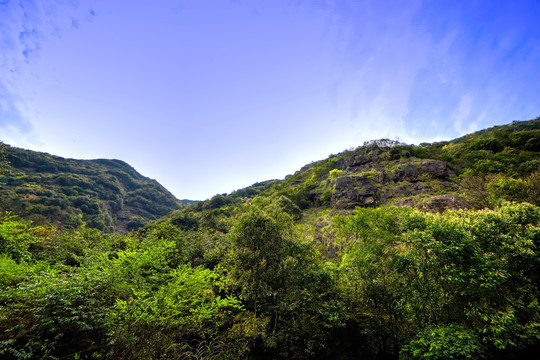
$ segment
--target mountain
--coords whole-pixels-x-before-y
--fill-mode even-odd
[[[0,351],[3,359],[37,358],[166,359],[206,358],[211,359],[538,359],[540,345],[540,118],[487,129],[451,141],[414,145],[379,139],[308,165],[282,180],[271,180],[175,210],[124,235],[76,226],[84,219],[94,226],[108,216],[112,229],[124,213],[167,212],[162,200],[171,196],[156,183],[139,175],[127,164],[114,160],[76,161],[10,148],[6,149],[12,166],[2,178],[2,200],[36,221],[72,221],[62,228],[38,225],[9,216],[0,216]],[[123,229],[139,227],[142,217],[129,221]]]
[[[489,128],[449,141],[412,145],[386,139],[369,141],[358,147],[309,164],[282,180],[270,180],[227,194],[217,195],[210,199],[171,213],[164,219],[185,228],[194,228],[212,218],[217,229],[224,230],[229,217],[237,213],[239,208],[254,201],[270,203],[281,208],[297,219],[329,209],[342,212],[351,212],[357,207],[373,208],[384,205],[409,206],[433,212],[441,212],[447,209],[471,209],[492,208],[504,200],[513,201],[525,201],[540,206],[540,118],[528,121],[516,121],[511,124]]]
[[[353,209],[357,206],[372,207],[392,203],[442,211],[446,208],[476,207],[484,204],[477,204],[473,192],[479,190],[470,187],[470,181],[483,181],[482,188],[494,188],[504,186],[502,178],[524,181],[533,181],[540,168],[540,118],[530,121],[518,122],[481,131],[450,141],[430,144],[408,145],[385,139],[368,142],[354,150],[344,152],[306,166],[277,186],[274,191],[291,199],[302,209],[313,207],[325,207]],[[527,200],[538,204],[538,194],[515,194],[505,194],[511,200]],[[514,183],[523,190],[527,187],[524,183]],[[499,189],[504,192],[511,189]]]
[[[155,220],[184,205],[156,181],[143,176],[132,167],[123,161],[102,159],[94,160],[74,160],[4,145],[6,170],[0,180],[0,209],[30,220],[39,225],[51,223],[60,227],[78,227],[84,222],[89,227],[107,231],[116,231],[123,232],[134,229],[151,220]]]
[[[450,141],[409,145],[386,139],[370,141],[361,146],[307,165],[283,180],[264,181],[229,194],[217,195],[206,201],[179,200],[154,180],[145,177],[121,160],[73,160],[47,154],[5,146],[7,170],[0,180],[0,210],[8,211],[39,224],[51,223],[63,227],[77,227],[83,222],[89,227],[110,231],[126,231],[136,229],[149,221],[166,216],[180,225],[186,218],[216,218],[225,219],[238,207],[253,200],[273,202],[284,208],[296,217],[307,213],[327,209],[350,211],[357,207],[375,207],[387,204],[412,207],[439,212],[448,209],[493,207],[500,199],[524,201],[539,205],[540,133],[540,118],[528,121],[516,121],[511,124],[489,128]],[[185,226],[193,226],[193,221],[188,220]]]

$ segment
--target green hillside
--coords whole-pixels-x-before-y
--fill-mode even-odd
[[[6,168],[0,180],[0,209],[30,220],[39,225],[52,224],[61,227],[76,228],[84,222],[88,227],[108,231],[124,231],[136,228],[149,221],[163,216],[173,210],[180,208],[182,204],[169,192],[158,183],[143,176],[125,162],[118,160],[74,160],[37,152],[6,146],[4,148]]]
[[[409,145],[386,139],[371,141],[353,150],[349,150],[305,166],[294,174],[283,180],[274,180],[258,184],[229,194],[217,195],[211,199],[172,213],[166,217],[178,222],[184,217],[197,218],[212,216],[224,222],[248,203],[255,202],[274,204],[298,218],[331,209],[349,213],[357,207],[400,206],[410,206],[429,211],[441,212],[447,209],[474,209],[493,208],[503,201],[524,201],[540,206],[540,118],[529,121],[517,122],[484,130],[450,141],[429,144]]]
[[[96,213],[82,216],[101,216],[122,198],[125,210],[129,193],[142,194],[132,185],[146,180],[123,162],[107,160],[83,162],[61,160],[42,153],[34,160],[7,157],[14,167],[2,179],[13,207],[25,210],[34,223],[7,214],[0,217],[0,358],[5,359],[309,359],[432,360],[455,359],[538,359],[540,343],[540,118],[484,130],[450,141],[431,144],[409,145],[387,140],[378,140],[307,165],[284,180],[271,180],[177,209],[126,234],[106,232],[72,223],[64,229],[40,224],[37,214],[54,223],[56,218],[29,206],[58,206],[56,214],[82,208],[32,202],[36,199],[69,199],[70,204],[91,189],[100,195]],[[68,173],[59,165],[78,168]],[[155,197],[153,207],[164,206]],[[102,185],[103,178],[117,187]],[[17,178],[31,178],[18,185]]]

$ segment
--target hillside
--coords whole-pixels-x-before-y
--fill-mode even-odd
[[[441,212],[447,209],[471,209],[493,208],[502,201],[525,201],[540,206],[540,117],[534,120],[518,122],[479,131],[451,141],[410,145],[386,139],[371,141],[355,149],[330,156],[326,159],[309,164],[283,180],[274,180],[257,184],[230,194],[217,195],[211,199],[169,214],[166,218],[180,224],[184,218],[202,219],[214,218],[225,224],[229,216],[238,212],[240,208],[253,201],[271,203],[285,210],[298,219],[331,209],[337,211],[350,213],[357,207],[373,208],[385,205],[410,206],[429,211]]]
[[[441,211],[448,208],[476,207],[466,183],[473,177],[482,177],[494,187],[503,179],[527,179],[540,169],[540,118],[526,122],[519,122],[482,131],[451,141],[431,144],[409,145],[386,140],[368,142],[354,150],[344,152],[306,166],[268,193],[276,192],[289,197],[302,209],[313,207],[325,207],[353,209],[357,206],[366,206],[373,207],[389,203],[422,207]],[[486,179],[496,174],[498,178]],[[534,198],[531,202],[538,202],[539,198]],[[491,187],[487,182],[483,187]],[[539,194],[529,194],[534,197]]]
[[[75,160],[17,148],[6,145],[4,149],[7,168],[0,180],[0,211],[8,211],[25,219],[31,220],[36,224],[53,224],[57,226],[76,228],[84,222],[88,227],[102,230],[123,232],[136,228],[149,221],[163,216],[175,209],[179,209],[183,205],[172,194],[154,180],[144,177],[128,164],[119,160]]]
[[[80,359],[322,359],[421,360],[462,359],[536,360],[540,351],[540,118],[484,130],[451,141],[414,146],[380,139],[307,165],[284,180],[271,180],[172,211],[128,234],[114,234],[73,224],[71,229],[40,226],[8,215],[0,216],[0,357],[7,359],[34,358]],[[8,175],[13,207],[62,192],[68,199],[95,196],[98,216],[115,194],[137,193],[132,183],[145,180],[122,161],[70,162],[39,153],[31,161],[20,154],[35,155],[10,149],[18,170]],[[116,184],[115,190],[100,183],[103,176]],[[102,196],[80,195],[91,188]],[[17,177],[33,181],[16,185]],[[78,171],[62,172],[68,164]],[[77,195],[64,194],[72,189]]]

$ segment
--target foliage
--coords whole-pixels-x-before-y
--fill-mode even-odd
[[[474,175],[473,173],[469,172],[464,173],[461,178],[461,182],[463,194],[467,197],[472,207],[480,209],[483,208],[493,208],[499,205],[504,201],[528,202],[536,205],[540,205],[540,171],[535,171],[524,178],[514,177],[501,174]]]
[[[0,254],[5,254],[17,261],[28,259],[30,254],[29,254],[28,249],[33,241],[32,232],[39,232],[39,228],[32,228],[24,222],[13,220],[15,217],[8,213],[0,217]]]
[[[124,357],[137,348],[137,356],[147,358],[177,358],[190,351],[192,344],[211,344],[218,338],[220,330],[232,320],[232,316],[242,310],[242,303],[232,295],[219,295],[226,290],[227,282],[217,271],[201,268],[192,268],[188,266],[180,266],[166,274],[159,287],[141,286],[132,289],[133,295],[127,299],[117,299],[110,313],[115,330],[117,352]]]
[[[435,359],[452,358],[505,358],[512,352],[526,358],[538,350],[540,334],[540,257],[538,251],[540,228],[540,208],[530,204],[503,203],[494,210],[448,212],[443,214],[424,213],[408,208],[359,208],[349,215],[325,212],[338,254],[333,263],[324,263],[312,239],[303,236],[294,220],[272,202],[259,202],[245,209],[228,234],[198,229],[183,230],[172,223],[160,222],[128,235],[107,234],[93,228],[64,231],[27,225],[9,216],[3,218],[0,227],[4,241],[0,261],[0,352],[3,358],[216,358],[372,358]]]
[[[441,327],[430,329],[423,331],[419,338],[411,341],[408,345],[404,346],[400,353],[400,359],[404,360],[413,359],[428,359],[435,360],[458,359],[476,359],[483,358],[483,354],[484,350],[480,341],[475,333],[460,326],[451,325],[447,327]]]
[[[254,209],[241,218],[231,234],[234,246],[231,256],[232,272],[234,281],[241,290],[241,297],[244,301],[247,309],[253,311],[265,327],[262,333],[262,344],[258,344],[255,350],[267,357],[304,358],[324,354],[329,350],[326,343],[331,335],[329,329],[340,326],[339,318],[340,308],[335,298],[336,294],[335,280],[331,271],[317,262],[312,248],[296,238],[290,219],[286,214],[273,210],[270,214]]]
[[[28,232],[38,252],[30,255],[44,259],[32,265],[22,262],[18,264],[7,254],[0,255],[0,283],[2,287],[0,294],[0,354],[5,358],[184,358],[206,347],[227,342],[231,347],[219,346],[211,351],[213,355],[235,358],[246,351],[243,324],[250,321],[250,316],[241,317],[243,306],[238,298],[227,291],[228,281],[221,271],[193,267],[183,263],[182,243],[177,229],[163,224],[142,237],[104,234],[94,229],[56,234],[44,238]],[[77,256],[77,262],[61,262],[67,255]],[[73,244],[86,240],[80,248],[72,248]],[[50,249],[52,242],[58,244],[59,251]],[[46,266],[46,260],[53,261],[52,267]],[[229,335],[233,326],[239,327]]]
[[[12,212],[39,225],[47,225],[52,224],[58,227],[75,228],[84,222],[87,226],[110,232],[132,230],[146,222],[165,215],[171,211],[180,207],[179,201],[155,181],[144,177],[127,164],[118,160],[72,160],[7,146],[0,144],[0,169],[7,169],[1,180],[2,184],[0,204],[0,209]]]
[[[6,145],[2,142],[0,140],[0,175],[1,175],[5,172],[7,167],[8,167],[8,164],[6,160],[7,153],[6,149]]]
[[[540,334],[540,310],[538,306],[540,262],[538,247],[540,216],[539,208],[528,204],[514,205],[506,204],[494,211],[466,212],[462,211],[439,215],[399,210],[359,209],[349,217],[336,219],[341,236],[354,237],[343,257],[341,266],[347,270],[342,285],[350,303],[357,310],[350,315],[359,331],[369,333],[372,343],[362,350],[372,353],[376,358],[396,355],[400,346],[403,358],[434,359],[495,357],[513,351],[521,351],[537,344]]]

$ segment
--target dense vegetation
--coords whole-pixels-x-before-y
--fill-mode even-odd
[[[108,233],[79,224],[68,230],[31,222],[6,214],[0,220],[0,357],[8,359],[62,358],[149,359],[277,359],[282,358],[361,359],[536,359],[540,351],[540,275],[539,138],[540,119],[481,131],[450,142],[412,146],[386,141],[374,142],[309,165],[282,181],[269,181],[178,210],[126,234]]]
[[[0,178],[0,210],[9,211],[37,224],[53,224],[60,227],[74,228],[85,222],[88,227],[109,231],[126,231],[139,227],[150,220],[154,220],[165,215],[171,211],[180,208],[181,203],[157,182],[144,177],[127,164],[118,160],[72,160],[46,154],[7,146],[3,146],[4,157],[8,165],[5,169],[4,176]]]
[[[312,238],[302,233],[286,213],[252,204],[227,234],[207,228],[190,233],[164,222],[130,235],[105,234],[95,229],[81,229],[65,232],[29,225],[5,216],[0,223],[0,315],[0,353],[3,358],[244,358],[289,358],[456,359],[531,358],[538,353],[540,333],[539,277],[540,209],[530,204],[504,204],[495,210],[468,211],[460,210],[437,215],[407,208],[356,209],[351,215],[335,215],[327,231],[336,233],[333,242],[340,256],[325,262]]]

